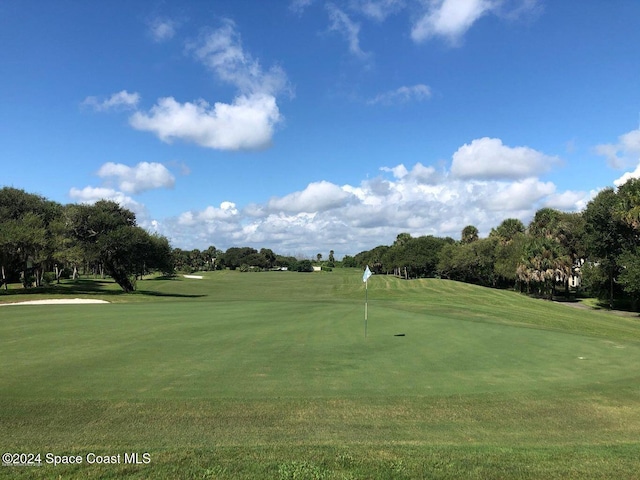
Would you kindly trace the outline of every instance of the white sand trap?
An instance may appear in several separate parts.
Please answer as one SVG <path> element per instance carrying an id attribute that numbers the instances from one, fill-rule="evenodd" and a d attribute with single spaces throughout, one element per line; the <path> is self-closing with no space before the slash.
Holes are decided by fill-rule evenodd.
<path id="1" fill-rule="evenodd" d="M 184 278 L 195 279 L 203 279 L 203 276 L 197 275 L 183 275 Z"/>
<path id="2" fill-rule="evenodd" d="M 37 300 L 20 302 L 12 303 L 0 303 L 0 306 L 21 305 L 40 305 L 63 304 L 87 304 L 110 303 L 104 300 L 90 299 L 85 299 L 75 298 L 73 299 L 59 299 Z"/>

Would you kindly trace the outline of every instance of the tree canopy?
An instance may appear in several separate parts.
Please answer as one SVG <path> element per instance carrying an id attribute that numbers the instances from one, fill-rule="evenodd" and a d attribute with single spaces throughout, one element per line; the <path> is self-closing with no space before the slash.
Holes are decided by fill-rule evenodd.
<path id="1" fill-rule="evenodd" d="M 135 215 L 130 211 L 111 201 L 98 201 L 94 205 L 72 204 L 64 206 L 21 190 L 6 187 L 0 190 L 0 261 L 2 265 L 2 276 L 4 284 L 19 277 L 25 287 L 42 284 L 45 272 L 62 271 L 58 266 L 76 270 L 81 263 L 86 268 L 90 267 L 103 271 L 110 276 L 127 292 L 135 290 L 135 278 L 149 270 L 172 271 L 171 248 L 167 239 L 158 235 L 151 234 L 137 225 Z"/>

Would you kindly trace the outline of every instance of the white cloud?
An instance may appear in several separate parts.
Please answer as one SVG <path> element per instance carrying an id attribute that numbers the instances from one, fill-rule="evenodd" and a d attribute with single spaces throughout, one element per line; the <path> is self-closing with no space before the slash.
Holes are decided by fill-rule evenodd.
<path id="1" fill-rule="evenodd" d="M 443 36 L 453 43 L 457 42 L 478 19 L 495 8 L 497 2 L 489 0 L 436 0 L 429 2 L 429 8 L 413 27 L 411 34 L 414 41 L 420 42 L 435 36 Z"/>
<path id="2" fill-rule="evenodd" d="M 544 206 L 565 207 L 575 210 L 588 201 L 590 195 L 579 192 L 557 192 L 554 183 L 528 179 L 513 182 L 499 181 L 458 180 L 443 175 L 437 184 L 419 183 L 411 173 L 421 170 L 415 166 L 410 169 L 395 167 L 389 169 L 391 173 L 406 170 L 406 174 L 392 180 L 381 178 L 366 180 L 356 186 L 350 185 L 339 186 L 326 181 L 310 184 L 305 190 L 269 201 L 262 205 L 252 205 L 229 216 L 222 208 L 183 213 L 180 217 L 162 223 L 167 228 L 162 232 L 174 240 L 174 244 L 192 248 L 206 248 L 210 243 L 222 248 L 245 245 L 271 248 L 278 253 L 291 254 L 302 252 L 310 255 L 334 249 L 338 255 L 351 254 L 382 244 L 390 244 L 398 233 L 408 231 L 414 236 L 431 234 L 459 238 L 462 228 L 470 224 L 476 225 L 484 236 L 505 218 L 516 217 L 528 223 L 537 209 Z"/>
<path id="3" fill-rule="evenodd" d="M 168 19 L 164 19 L 158 17 L 150 21 L 148 26 L 149 28 L 149 32 L 154 41 L 159 43 L 162 42 L 167 41 L 173 38 L 176 32 L 178 26 L 178 22 Z"/>
<path id="4" fill-rule="evenodd" d="M 419 183 L 426 184 L 432 184 L 439 180 L 438 175 L 435 168 L 432 166 L 424 167 L 421 163 L 417 162 L 409 174 L 409 178 Z"/>
<path id="5" fill-rule="evenodd" d="M 320 181 L 308 185 L 304 190 L 292 193 L 281 198 L 273 198 L 268 202 L 267 207 L 269 211 L 296 212 L 314 212 L 323 211 L 343 206 L 353 196 L 348 192 L 334 184 L 324 181 Z"/>
<path id="6" fill-rule="evenodd" d="M 451 171 L 438 171 L 434 166 L 417 163 L 411 166 L 400 165 L 380 167 L 380 176 L 349 185 L 340 185 L 327 181 L 312 182 L 300 191 L 241 208 L 230 202 L 196 211 L 189 211 L 161 223 L 161 232 L 182 248 L 205 248 L 210 245 L 224 249 L 234 246 L 266 247 L 283 254 L 303 253 L 308 255 L 335 250 L 337 256 L 356 253 L 383 244 L 390 245 L 399 232 L 408 232 L 415 236 L 430 235 L 460 237 L 461 230 L 469 224 L 475 225 L 483 236 L 507 218 L 518 218 L 527 224 L 538 209 L 547 206 L 564 210 L 580 210 L 598 192 L 559 191 L 555 183 L 540 181 L 534 173 L 545 168 L 535 162 L 537 167 L 523 171 L 518 167 L 514 171 L 501 168 L 487 176 L 484 170 L 480 178 L 455 176 Z M 540 154 L 523 146 L 524 152 L 504 146 L 496 139 L 499 153 L 504 148 L 513 158 L 537 159 Z"/>
<path id="7" fill-rule="evenodd" d="M 549 195 L 544 204 L 545 207 L 549 207 L 564 211 L 581 211 L 588 205 L 586 204 L 597 195 L 597 191 L 584 192 L 582 191 L 566 191 L 561 193 Z"/>
<path id="8" fill-rule="evenodd" d="M 634 171 L 630 172 L 625 172 L 622 176 L 615 180 L 613 182 L 616 187 L 619 187 L 626 183 L 628 180 L 640 178 L 640 163 L 635 169 Z"/>
<path id="9" fill-rule="evenodd" d="M 189 44 L 188 49 L 196 58 L 215 73 L 218 78 L 235 86 L 243 93 L 250 94 L 258 93 L 274 95 L 289 88 L 287 76 L 280 66 L 273 66 L 268 71 L 264 71 L 259 61 L 244 50 L 240 36 L 233 21 L 226 19 L 221 27 L 215 30 L 206 32 L 199 37 L 198 41 Z"/>
<path id="10" fill-rule="evenodd" d="M 486 15 L 495 15 L 508 20 L 514 20 L 526 14 L 536 14 L 539 10 L 539 0 L 431 0 L 426 3 L 427 9 L 413 26 L 411 33 L 412 39 L 416 42 L 421 42 L 434 37 L 443 37 L 452 45 L 457 45 L 468 30 L 481 18 Z"/>
<path id="11" fill-rule="evenodd" d="M 394 167 L 381 167 L 380 170 L 383 171 L 392 173 L 395 178 L 401 179 L 407 175 L 408 171 L 404 165 L 405 164 L 400 164 Z"/>
<path id="12" fill-rule="evenodd" d="M 382 93 L 369 100 L 367 103 L 372 105 L 377 104 L 390 105 L 399 103 L 418 102 L 430 99 L 431 97 L 431 89 L 427 85 L 421 84 L 410 86 L 402 86 L 394 90 Z"/>
<path id="13" fill-rule="evenodd" d="M 529 178 L 511 183 L 503 182 L 493 182 L 486 185 L 493 191 L 491 192 L 483 192 L 482 196 L 485 204 L 490 209 L 496 211 L 517 211 L 526 210 L 541 200 L 555 193 L 556 189 L 555 185 L 551 182 L 541 182 L 535 178 Z"/>
<path id="14" fill-rule="evenodd" d="M 91 107 L 97 111 L 105 111 L 117 109 L 135 109 L 140 100 L 140 95 L 137 93 L 130 93 L 124 89 L 122 91 L 112 94 L 108 99 L 100 101 L 98 97 L 92 96 L 86 97 L 82 104 Z"/>
<path id="15" fill-rule="evenodd" d="M 169 143 L 176 139 L 197 144 L 204 147 L 223 150 L 256 150 L 270 146 L 275 126 L 282 118 L 273 96 L 262 94 L 256 94 L 248 96 L 238 96 L 232 104 L 217 103 L 212 107 L 205 101 L 180 103 L 171 97 L 159 99 L 157 103 L 148 113 L 136 112 L 130 119 L 130 123 L 135 129 L 153 132 L 163 141 Z"/>
<path id="16" fill-rule="evenodd" d="M 361 49 L 359 40 L 360 24 L 352 21 L 347 14 L 332 3 L 328 3 L 326 6 L 329 16 L 330 23 L 329 28 L 330 31 L 336 31 L 346 38 L 349 46 L 350 53 L 359 58 L 364 59 L 368 58 L 371 55 Z"/>
<path id="17" fill-rule="evenodd" d="M 152 189 L 164 187 L 165 188 L 172 188 L 175 183 L 175 178 L 164 165 L 157 163 L 142 162 L 133 167 L 117 163 L 109 162 L 101 166 L 97 174 L 100 177 L 107 180 L 113 178 L 116 182 L 119 189 L 126 193 L 133 194 Z"/>
<path id="18" fill-rule="evenodd" d="M 454 153 L 452 162 L 451 173 L 458 178 L 497 179 L 520 179 L 530 177 L 550 170 L 554 164 L 559 162 L 559 158 L 549 156 L 528 147 L 509 147 L 504 145 L 500 139 L 485 137 L 473 140 L 470 144 L 465 144 Z"/>
<path id="19" fill-rule="evenodd" d="M 204 99 L 182 103 L 171 97 L 160 98 L 148 113 L 139 111 L 130 116 L 130 125 L 135 129 L 152 132 L 165 142 L 180 140 L 208 148 L 223 150 L 255 150 L 270 147 L 275 127 L 283 119 L 276 102 L 276 94 L 289 88 L 285 72 L 277 66 L 265 72 L 258 61 L 245 52 L 232 20 L 225 20 L 220 28 L 201 35 L 199 39 L 188 46 L 188 50 L 220 79 L 237 87 L 240 92 L 231 103 L 217 102 L 212 106 Z"/>
<path id="20" fill-rule="evenodd" d="M 381 167 L 380 170 L 386 172 L 391 172 L 396 179 L 406 179 L 409 181 L 426 184 L 432 184 L 436 182 L 438 178 L 435 168 L 431 166 L 426 167 L 419 162 L 414 165 L 414 166 L 410 172 L 402 163 L 394 167 Z"/>
<path id="21" fill-rule="evenodd" d="M 606 157 L 610 166 L 614 168 L 623 168 L 629 165 L 637 164 L 640 159 L 640 129 L 636 129 L 619 136 L 617 144 L 602 144 L 595 147 L 596 153 Z"/>
<path id="22" fill-rule="evenodd" d="M 380 22 L 385 20 L 390 15 L 402 9 L 405 5 L 404 0 L 356 0 L 352 2 L 352 7 L 356 9 L 366 16 Z"/>
<path id="23" fill-rule="evenodd" d="M 219 207 L 208 206 L 203 211 L 197 212 L 190 211 L 182 213 L 178 218 L 178 224 L 186 226 L 200 225 L 222 221 L 226 222 L 233 221 L 238 218 L 238 210 L 234 202 L 223 201 Z"/>
<path id="24" fill-rule="evenodd" d="M 121 192 L 110 188 L 96 187 L 88 186 L 82 189 L 70 188 L 69 195 L 71 199 L 79 203 L 92 204 L 100 200 L 108 200 L 113 201 L 125 208 L 132 210 L 136 215 L 140 214 L 144 214 L 145 210 L 143 205 Z"/>

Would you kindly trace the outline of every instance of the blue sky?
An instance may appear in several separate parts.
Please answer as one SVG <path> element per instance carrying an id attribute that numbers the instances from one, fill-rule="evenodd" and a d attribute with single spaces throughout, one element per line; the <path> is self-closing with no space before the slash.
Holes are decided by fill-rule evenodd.
<path id="1" fill-rule="evenodd" d="M 461 228 L 472 223 L 485 235 L 507 217 L 529 222 L 536 210 L 547 206 L 577 212 L 601 189 L 640 175 L 640 3 L 635 0 L 586 0 L 578 2 L 541 0 L 259 0 L 107 2 L 4 0 L 0 6 L 0 185 L 13 186 L 64 203 L 113 199 L 136 212 L 140 225 L 167 236 L 174 247 L 195 248 L 243 246 L 268 247 L 279 253 L 309 256 L 334 250 L 337 257 L 392 243 L 398 233 L 460 237 Z"/>

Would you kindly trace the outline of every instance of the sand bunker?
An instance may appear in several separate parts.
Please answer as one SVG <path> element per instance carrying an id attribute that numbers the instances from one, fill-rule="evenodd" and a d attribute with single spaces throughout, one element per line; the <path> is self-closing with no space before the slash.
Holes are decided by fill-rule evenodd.
<path id="1" fill-rule="evenodd" d="M 203 276 L 197 275 L 183 275 L 184 278 L 195 279 L 203 279 Z"/>
<path id="2" fill-rule="evenodd" d="M 51 299 L 26 301 L 22 302 L 10 303 L 0 303 L 0 306 L 21 305 L 39 305 L 62 304 L 87 304 L 110 303 L 104 300 L 90 299 L 85 299 L 75 298 L 73 299 Z"/>

